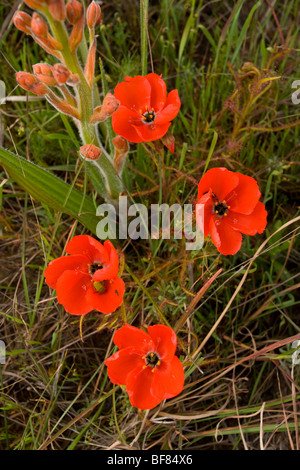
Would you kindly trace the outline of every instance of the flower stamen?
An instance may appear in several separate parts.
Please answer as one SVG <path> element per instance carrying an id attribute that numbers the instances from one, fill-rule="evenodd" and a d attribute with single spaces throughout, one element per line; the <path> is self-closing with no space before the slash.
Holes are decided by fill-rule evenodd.
<path id="1" fill-rule="evenodd" d="M 225 200 L 224 199 L 221 203 L 220 201 L 215 202 L 214 207 L 214 213 L 218 215 L 220 217 L 225 216 L 229 215 L 228 214 L 229 205 L 228 207 Z"/>
<path id="2" fill-rule="evenodd" d="M 155 114 L 153 110 L 151 111 L 146 110 L 146 111 L 143 115 L 142 113 L 142 118 L 145 122 L 150 123 L 152 123 L 153 122 L 155 118 Z"/>
<path id="3" fill-rule="evenodd" d="M 89 274 L 93 275 L 98 269 L 99 271 L 99 267 L 100 269 L 102 265 L 99 263 L 94 263 L 90 265 L 89 266 Z"/>
<path id="4" fill-rule="evenodd" d="M 139 113 L 140 113 L 142 118 L 144 122 L 151 123 L 154 121 L 155 117 L 155 114 L 153 106 L 150 111 L 147 105 L 146 104 L 144 110 L 144 113 L 142 109 L 139 109 Z"/>
<path id="5" fill-rule="evenodd" d="M 161 364 L 160 359 L 157 353 L 151 352 L 146 355 L 148 356 L 144 356 L 141 358 L 145 360 L 145 364 L 146 368 L 148 366 L 152 367 L 152 372 L 154 372 L 155 368 L 155 366 L 159 366 Z M 143 368 L 145 368 L 144 366 Z"/>

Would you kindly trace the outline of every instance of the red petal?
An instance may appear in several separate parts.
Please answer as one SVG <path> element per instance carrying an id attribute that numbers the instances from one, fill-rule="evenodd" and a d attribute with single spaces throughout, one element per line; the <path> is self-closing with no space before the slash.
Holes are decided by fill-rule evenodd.
<path id="1" fill-rule="evenodd" d="M 93 279 L 95 281 L 101 281 L 110 279 L 114 278 L 118 275 L 119 267 L 119 259 L 118 254 L 112 243 L 108 240 L 106 240 L 103 245 L 104 249 L 105 249 L 109 259 L 107 264 L 105 264 L 98 270 L 94 272 Z"/>
<path id="2" fill-rule="evenodd" d="M 156 371 L 153 373 L 150 367 L 146 367 L 146 368 L 139 371 L 135 370 L 127 376 L 127 383 L 126 390 L 129 396 L 130 401 L 132 406 L 136 407 L 140 409 L 151 409 L 157 406 L 161 402 L 161 398 L 154 396 L 152 392 L 152 385 Z"/>
<path id="3" fill-rule="evenodd" d="M 207 192 L 211 189 L 212 191 L 220 201 L 224 200 L 226 195 L 230 192 L 238 185 L 239 181 L 239 177 L 235 173 L 230 171 L 225 168 L 213 168 L 208 170 L 201 179 L 198 186 L 198 199 L 200 199 L 203 194 Z"/>
<path id="4" fill-rule="evenodd" d="M 250 214 L 254 209 L 261 195 L 258 185 L 255 179 L 251 177 L 244 175 L 240 173 L 236 173 L 239 179 L 239 183 L 234 189 L 234 190 L 227 194 L 225 198 L 227 204 L 230 205 L 230 209 L 236 212 L 247 214 Z"/>
<path id="5" fill-rule="evenodd" d="M 256 205 L 252 213 L 247 215 L 231 211 L 229 211 L 225 221 L 228 224 L 235 230 L 237 230 L 244 234 L 250 235 L 254 235 L 257 233 L 262 233 L 266 227 L 267 221 L 267 213 L 265 207 L 263 203 L 259 201 Z"/>
<path id="6" fill-rule="evenodd" d="M 141 126 L 133 126 L 135 130 L 140 137 L 141 141 L 148 142 L 152 141 L 157 140 L 163 137 L 166 133 L 171 124 L 171 122 L 164 124 L 160 125 L 156 125 L 155 120 L 154 123 L 149 123 L 151 124 L 144 123 L 143 122 Z"/>
<path id="7" fill-rule="evenodd" d="M 135 112 L 124 106 L 120 106 L 116 112 L 112 116 L 112 125 L 114 132 L 127 140 L 131 142 L 138 143 L 143 141 L 143 139 L 137 132 L 135 126 L 139 126 L 143 125 L 141 115 Z"/>
<path id="8" fill-rule="evenodd" d="M 66 252 L 72 255 L 76 255 L 80 254 L 88 257 L 91 263 L 101 263 L 105 264 L 109 262 L 109 257 L 107 251 L 99 241 L 88 235 L 79 235 L 73 237 L 66 247 Z"/>
<path id="9" fill-rule="evenodd" d="M 211 189 L 199 199 L 196 205 L 195 211 L 196 215 L 196 220 L 197 224 L 200 229 L 204 234 L 206 237 L 209 233 L 209 225 L 210 219 L 213 215 L 213 206 L 212 193 Z"/>
<path id="10" fill-rule="evenodd" d="M 220 253 L 224 255 L 232 255 L 239 251 L 240 247 L 241 247 L 242 237 L 241 233 L 233 229 L 230 225 L 226 224 L 223 220 L 219 219 L 215 216 L 210 219 L 209 228 L 211 237 L 214 244 Z"/>
<path id="11" fill-rule="evenodd" d="M 98 311 L 105 314 L 109 314 L 115 311 L 122 303 L 125 290 L 125 286 L 123 280 L 117 277 L 115 279 L 111 279 L 105 282 L 106 291 L 104 293 L 100 293 L 94 288 L 90 289 L 87 294 L 88 299 L 93 308 Z"/>
<path id="12" fill-rule="evenodd" d="M 161 110 L 164 106 L 167 98 L 167 93 L 165 81 L 158 75 L 154 73 L 150 73 L 145 77 L 149 83 L 151 88 L 150 105 L 151 109 L 153 107 L 155 112 L 157 112 Z"/>
<path id="13" fill-rule="evenodd" d="M 151 391 L 153 395 L 157 397 L 161 400 L 171 398 L 181 393 L 183 389 L 185 376 L 182 364 L 178 357 L 174 356 L 171 362 L 163 362 L 161 365 L 156 367 Z"/>
<path id="14" fill-rule="evenodd" d="M 148 332 L 153 341 L 155 345 L 155 352 L 157 352 L 161 360 L 166 361 L 170 361 L 173 357 L 175 353 L 177 342 L 177 338 L 175 333 L 173 329 L 165 325 L 156 325 L 148 327 Z"/>
<path id="15" fill-rule="evenodd" d="M 124 326 L 115 332 L 113 339 L 115 345 L 120 349 L 131 347 L 142 352 L 144 354 L 150 351 L 154 351 L 154 345 L 150 337 L 146 332 L 131 325 L 125 324 Z"/>
<path id="16" fill-rule="evenodd" d="M 59 277 L 67 270 L 74 270 L 82 272 L 84 274 L 88 274 L 88 269 L 89 259 L 82 255 L 75 255 L 73 256 L 64 256 L 51 261 L 45 271 L 45 281 L 51 288 L 56 289 L 56 284 Z"/>
<path id="17" fill-rule="evenodd" d="M 179 111 L 181 104 L 181 102 L 178 94 L 178 90 L 172 90 L 169 94 L 164 108 L 159 112 L 155 118 L 155 123 L 158 125 L 164 124 L 173 120 L 177 115 Z"/>
<path id="18" fill-rule="evenodd" d="M 83 315 L 91 311 L 93 308 L 88 299 L 88 293 L 91 288 L 91 277 L 88 275 L 82 275 L 82 273 L 74 271 L 65 271 L 59 278 L 56 284 L 57 297 L 57 301 L 64 306 L 65 309 L 68 313 L 76 315 Z"/>
<path id="19" fill-rule="evenodd" d="M 120 385 L 126 385 L 128 376 L 133 371 L 138 368 L 138 371 L 142 370 L 143 365 L 145 364 L 145 360 L 142 359 L 142 353 L 139 353 L 132 348 L 128 347 L 117 352 L 110 357 L 106 361 L 105 359 L 105 364 L 107 367 L 108 376 L 113 383 Z"/>
<path id="20" fill-rule="evenodd" d="M 133 77 L 125 77 L 124 81 L 118 84 L 115 89 L 114 94 L 115 98 L 119 100 L 121 105 L 126 107 L 132 110 L 139 112 L 140 108 L 144 112 L 145 106 L 150 106 L 151 87 L 150 84 L 146 78 L 141 76 L 137 76 Z"/>

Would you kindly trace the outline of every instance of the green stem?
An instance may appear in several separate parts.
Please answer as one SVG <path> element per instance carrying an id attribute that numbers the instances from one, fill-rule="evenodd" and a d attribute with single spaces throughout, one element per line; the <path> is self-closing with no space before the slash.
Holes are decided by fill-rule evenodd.
<path id="1" fill-rule="evenodd" d="M 148 16 L 149 0 L 140 0 L 140 15 L 141 37 L 141 62 L 142 76 L 147 75 L 147 69 L 148 49 L 148 39 L 147 35 L 148 27 Z"/>
<path id="2" fill-rule="evenodd" d="M 91 117 L 93 113 L 94 108 L 93 89 L 91 89 L 88 82 L 85 77 L 83 70 L 78 60 L 77 53 L 70 50 L 69 45 L 69 38 L 67 32 L 63 23 L 54 20 L 50 14 L 46 12 L 46 15 L 55 38 L 61 43 L 63 48 L 61 52 L 65 64 L 72 74 L 78 74 L 80 81 L 77 86 L 77 96 L 79 104 L 80 120 L 77 124 L 82 140 L 85 145 L 92 144 L 98 146 L 102 151 L 101 157 L 95 162 L 87 162 L 88 172 L 97 191 L 107 200 L 116 204 L 120 193 L 123 189 L 122 182 L 113 165 L 112 159 L 106 151 L 99 138 L 96 126 L 89 123 Z"/>
<path id="3" fill-rule="evenodd" d="M 47 18 L 56 39 L 61 43 L 63 48 L 61 52 L 66 66 L 71 72 L 71 73 L 79 75 L 80 81 L 77 87 L 79 96 L 79 109 L 81 116 L 82 130 L 84 139 L 86 144 L 96 142 L 96 135 L 92 127 L 89 123 L 90 118 L 92 115 L 94 107 L 93 104 L 93 99 L 90 87 L 85 77 L 81 66 L 80 66 L 76 52 L 71 52 L 69 45 L 69 38 L 67 32 L 63 23 L 58 21 L 53 20 L 51 15 L 47 13 Z"/>

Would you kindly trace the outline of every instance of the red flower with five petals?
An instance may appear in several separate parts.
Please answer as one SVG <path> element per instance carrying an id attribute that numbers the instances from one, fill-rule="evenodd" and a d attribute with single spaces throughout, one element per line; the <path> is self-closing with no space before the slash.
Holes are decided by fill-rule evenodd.
<path id="1" fill-rule="evenodd" d="M 225 168 L 214 168 L 207 171 L 200 181 L 198 187 L 198 197 L 196 209 L 196 219 L 199 226 L 204 232 L 204 236 L 211 235 L 212 241 L 220 253 L 227 255 L 233 255 L 240 249 L 242 240 L 242 234 L 253 235 L 257 233 L 263 233 L 267 222 L 267 214 L 264 204 L 259 201 L 261 194 L 257 183 L 254 178 L 235 172 L 230 171 Z M 201 211 L 201 204 L 204 204 L 204 212 Z"/>
<path id="2" fill-rule="evenodd" d="M 125 324 L 126 325 L 115 332 L 113 339 L 115 344 L 120 349 L 105 361 L 108 371 L 108 376 L 113 383 L 120 385 L 125 385 L 131 404 L 140 409 L 151 409 L 157 406 L 162 400 L 171 398 L 181 393 L 184 383 L 184 373 L 182 364 L 175 354 L 177 342 L 176 334 L 170 327 L 160 324 L 148 327 L 148 334 L 136 327 Z"/>
<path id="3" fill-rule="evenodd" d="M 114 91 L 115 98 L 120 102 L 120 106 L 114 113 L 112 117 L 112 125 L 114 132 L 123 137 L 127 140 L 134 143 L 155 141 L 163 137 L 167 132 L 172 121 L 178 114 L 181 104 L 178 94 L 178 90 L 172 90 L 167 96 L 166 84 L 159 74 L 151 73 L 146 76 L 125 77 L 124 81 L 118 84 Z"/>
<path id="4" fill-rule="evenodd" d="M 45 271 L 45 281 L 51 288 L 56 289 L 58 302 L 63 305 L 67 312 L 76 315 L 83 315 L 88 313 L 93 310 L 106 314 L 112 313 L 122 304 L 125 288 L 123 280 L 117 276 L 119 268 L 119 260 L 118 255 L 114 247 L 110 241 L 106 240 L 103 245 L 99 241 L 88 235 L 73 236 L 71 241 L 66 245 L 66 252 L 71 256 L 64 256 L 51 261 Z"/>

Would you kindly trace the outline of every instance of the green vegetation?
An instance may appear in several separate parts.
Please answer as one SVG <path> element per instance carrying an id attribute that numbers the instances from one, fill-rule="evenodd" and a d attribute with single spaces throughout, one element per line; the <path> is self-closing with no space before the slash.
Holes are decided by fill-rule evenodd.
<path id="1" fill-rule="evenodd" d="M 268 214 L 267 230 L 261 235 L 243 237 L 242 249 L 234 256 L 221 256 L 208 238 L 199 252 L 185 250 L 185 240 L 121 240 L 117 244 L 125 259 L 122 277 L 126 285 L 124 308 L 108 316 L 94 312 L 81 319 L 66 313 L 44 281 L 43 272 L 50 260 L 63 255 L 66 243 L 75 234 L 93 234 L 89 229 L 95 214 L 84 213 L 76 220 L 72 204 L 82 194 L 85 198 L 79 202 L 88 211 L 102 202 L 93 189 L 84 166 L 78 156 L 78 136 L 71 120 L 60 114 L 42 98 L 33 100 L 16 83 L 14 73 L 21 70 L 31 71 L 33 64 L 48 60 L 44 51 L 10 22 L 13 1 L 3 0 L 0 7 L 0 79 L 6 83 L 8 101 L 0 106 L 0 128 L 3 148 L 19 156 L 36 164 L 51 173 L 45 183 L 51 187 L 51 175 L 69 183 L 76 191 L 72 200 L 61 192 L 53 195 L 57 205 L 53 207 L 38 193 L 27 194 L 21 184 L 1 166 L 0 213 L 0 339 L 6 342 L 6 365 L 0 365 L 0 414 L 3 424 L 0 430 L 0 449 L 160 449 L 164 450 L 215 449 L 299 449 L 300 366 L 292 363 L 292 338 L 300 334 L 299 295 L 299 150 L 299 106 L 292 103 L 292 84 L 299 76 L 300 27 L 298 22 L 299 0 L 285 0 L 281 2 L 168 0 L 149 1 L 148 34 L 141 34 L 140 13 L 134 0 L 102 2 L 103 21 L 98 30 L 98 52 L 102 65 L 97 64 L 97 82 L 104 83 L 110 93 L 125 76 L 153 72 L 164 75 L 168 90 L 178 88 L 182 109 L 170 128 L 176 139 L 175 152 L 156 152 L 149 145 L 132 144 L 124 171 L 124 181 L 131 200 L 148 206 L 162 202 L 186 204 L 196 201 L 198 183 L 205 169 L 222 166 L 254 177 L 258 182 Z M 185 361 L 186 382 L 182 394 L 145 413 L 131 407 L 127 394 L 109 381 L 103 361 L 113 352 L 111 336 L 126 321 L 137 326 L 145 326 L 164 318 L 173 326 L 184 315 L 185 323 L 179 325 L 180 355 Z M 109 149 L 112 128 L 103 125 L 101 131 Z M 149 43 L 146 65 L 145 55 L 147 39 Z M 216 274 L 210 286 L 202 287 Z M 61 210 L 68 203 L 70 210 Z M 8 153 L 0 149 L 3 158 Z"/>

